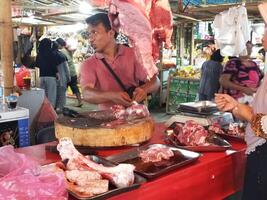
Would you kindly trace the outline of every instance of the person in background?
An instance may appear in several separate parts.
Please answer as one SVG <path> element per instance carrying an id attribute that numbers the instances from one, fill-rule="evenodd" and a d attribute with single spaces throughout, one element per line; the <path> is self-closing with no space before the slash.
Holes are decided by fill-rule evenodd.
<path id="1" fill-rule="evenodd" d="M 246 133 L 245 138 L 247 145 L 246 154 L 248 154 L 247 159 L 243 192 L 242 200 L 266 200 L 267 198 L 267 145 L 266 141 L 267 131 L 267 77 L 265 76 L 263 80 L 261 85 L 257 91 L 254 99 L 251 106 L 246 105 L 240 103 L 232 97 L 228 95 L 224 94 L 215 94 L 215 101 L 219 110 L 224 111 L 230 111 L 239 119 L 248 121 L 249 123 L 246 129 Z M 263 46 L 266 52 L 267 50 L 267 30 L 265 27 L 265 32 L 262 41 Z"/>
<path id="2" fill-rule="evenodd" d="M 213 100 L 214 98 L 214 94 L 217 93 L 220 87 L 219 80 L 221 74 L 223 70 L 222 62 L 224 58 L 220 53 L 220 51 L 218 48 L 211 56 L 210 60 L 203 63 L 203 64 L 201 68 L 201 74 L 199 92 L 199 100 Z"/>
<path id="3" fill-rule="evenodd" d="M 68 66 L 67 59 L 64 54 L 59 51 L 58 49 L 58 45 L 56 41 L 53 41 L 52 44 L 52 49 L 53 53 L 56 57 L 58 65 L 57 66 L 58 73 L 59 77 L 57 81 L 57 90 L 56 107 L 56 112 L 58 113 L 62 113 L 64 108 L 66 104 L 66 95 L 67 85 L 70 80 L 70 75 Z"/>
<path id="4" fill-rule="evenodd" d="M 68 64 L 70 75 L 71 78 L 69 83 L 68 84 L 70 87 L 72 91 L 72 93 L 76 95 L 78 102 L 76 106 L 81 108 L 82 104 L 81 94 L 77 85 L 78 83 L 77 75 L 75 67 L 73 60 L 73 52 L 68 49 L 66 43 L 64 39 L 60 38 L 59 38 L 56 40 L 59 46 L 60 51 L 66 56 Z"/>
<path id="5" fill-rule="evenodd" d="M 58 73 L 57 66 L 59 62 L 55 54 L 53 53 L 52 48 L 52 42 L 49 38 L 45 38 L 40 41 L 40 43 L 38 49 L 36 60 L 36 65 L 40 70 L 40 87 L 45 90 L 45 92 L 46 96 L 53 107 L 55 108 L 56 104 L 57 90 L 57 81 Z"/>
<path id="6" fill-rule="evenodd" d="M 246 44 L 247 48 L 247 56 L 239 56 L 239 58 L 234 58 L 228 61 L 225 66 L 223 73 L 220 78 L 220 83 L 222 87 L 224 93 L 228 94 L 243 103 L 248 103 L 252 100 L 252 96 L 256 91 L 260 84 L 260 82 L 263 76 L 258 65 L 253 61 L 249 57 L 251 53 L 252 49 L 252 44 L 249 40 Z"/>
<path id="7" fill-rule="evenodd" d="M 90 103 L 99 104 L 100 109 L 106 109 L 115 104 L 119 104 L 127 107 L 132 105 L 133 101 L 140 103 L 147 97 L 147 94 L 158 90 L 160 83 L 156 74 L 148 80 L 148 74 L 145 68 L 139 64 L 137 57 L 136 57 L 133 49 L 116 43 L 115 39 L 117 34 L 111 27 L 108 15 L 104 13 L 98 13 L 86 19 L 88 26 L 89 40 L 96 53 L 85 61 L 81 67 L 81 85 L 84 99 Z M 122 83 L 127 90 L 122 89 L 122 88 L 108 69 L 104 62 L 106 62 L 114 72 L 120 78 Z M 145 82 L 141 87 L 140 82 Z M 132 98 L 130 91 L 130 87 L 132 90 Z"/>

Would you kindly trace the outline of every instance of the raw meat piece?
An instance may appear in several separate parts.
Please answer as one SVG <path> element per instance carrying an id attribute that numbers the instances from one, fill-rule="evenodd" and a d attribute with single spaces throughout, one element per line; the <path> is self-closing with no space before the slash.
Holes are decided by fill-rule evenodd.
<path id="1" fill-rule="evenodd" d="M 213 124 L 209 126 L 208 130 L 218 134 L 225 134 L 225 133 L 222 129 L 220 124 L 218 123 L 213 123 Z"/>
<path id="2" fill-rule="evenodd" d="M 102 123 L 101 126 L 104 127 L 109 128 L 113 128 L 119 125 L 125 124 L 130 121 L 132 121 L 136 119 L 144 118 L 149 116 L 149 112 L 146 106 L 138 103 L 134 102 L 134 104 L 126 109 L 123 106 L 119 105 L 115 105 L 110 108 L 111 112 L 115 117 L 116 115 L 116 120 L 111 121 Z"/>
<path id="3" fill-rule="evenodd" d="M 125 109 L 123 106 L 119 105 L 115 105 L 110 108 L 116 117 L 116 119 L 125 119 L 129 120 L 133 119 L 142 118 L 148 117 L 150 115 L 148 110 L 146 106 L 142 104 L 138 104 L 138 103 L 134 101 L 132 106 L 129 107 Z"/>
<path id="4" fill-rule="evenodd" d="M 144 151 L 142 151 L 139 155 L 144 163 L 153 162 L 158 162 L 164 160 L 162 159 L 169 160 L 170 157 L 174 156 L 174 154 L 170 147 L 153 147 L 153 146 L 148 149 Z"/>
<path id="5" fill-rule="evenodd" d="M 149 16 L 153 32 L 152 50 L 154 61 L 156 61 L 159 57 L 160 47 L 163 41 L 164 43 L 165 41 L 165 48 L 170 48 L 171 46 L 171 38 L 173 30 L 173 25 L 172 14 L 170 6 L 168 0 L 152 0 L 151 9 Z"/>
<path id="6" fill-rule="evenodd" d="M 112 105 L 114 106 L 110 107 L 110 109 L 112 112 L 111 111 L 112 115 L 113 115 L 117 118 L 115 119 L 124 119 L 126 114 L 126 110 L 125 110 L 124 106 L 120 105 Z"/>
<path id="7" fill-rule="evenodd" d="M 237 136 L 244 137 L 245 135 L 245 128 L 243 123 L 231 123 L 229 124 L 229 128 L 227 132 L 227 133 L 231 135 L 235 135 Z"/>
<path id="8" fill-rule="evenodd" d="M 126 109 L 127 118 L 130 119 L 144 118 L 149 116 L 149 112 L 146 106 L 142 104 L 139 104 L 135 102 L 134 104 Z"/>
<path id="9" fill-rule="evenodd" d="M 135 168 L 133 165 L 129 164 L 120 164 L 114 167 L 106 167 L 101 164 L 96 163 L 79 153 L 75 148 L 70 138 L 61 138 L 57 147 L 57 149 L 59 152 L 62 159 L 63 160 L 69 159 L 67 166 L 68 169 L 71 170 L 77 169 L 80 170 L 94 170 L 101 174 L 102 177 L 107 179 L 111 181 L 112 183 L 118 187 L 126 187 L 134 183 L 134 175 L 133 171 Z"/>
<path id="10" fill-rule="evenodd" d="M 87 184 L 82 186 L 78 185 L 72 185 L 68 186 L 70 187 L 69 189 L 76 192 L 76 193 L 78 192 L 84 194 L 86 194 L 87 197 L 89 197 L 106 192 L 108 191 L 109 181 L 107 180 L 103 180 L 103 179 L 101 180 L 90 180 Z"/>
<path id="11" fill-rule="evenodd" d="M 87 185 L 90 181 L 95 180 L 100 180 L 102 178 L 100 174 L 94 171 L 90 171 L 86 170 L 87 171 L 75 170 L 69 170 L 65 171 L 66 178 L 71 182 L 75 183 L 80 186 L 82 186 Z"/>
<path id="12" fill-rule="evenodd" d="M 192 146 L 204 146 L 211 145 L 206 141 L 207 135 L 208 137 L 208 132 L 205 128 L 194 121 L 192 120 L 187 120 L 182 128 L 182 130 L 179 126 L 176 130 L 180 131 L 181 132 L 176 132 L 177 138 L 179 142 L 185 145 Z"/>

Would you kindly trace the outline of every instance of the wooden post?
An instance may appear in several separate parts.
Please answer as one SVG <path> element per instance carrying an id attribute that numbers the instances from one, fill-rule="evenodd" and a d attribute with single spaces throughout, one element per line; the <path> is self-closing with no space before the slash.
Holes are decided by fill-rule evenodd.
<path id="1" fill-rule="evenodd" d="M 194 25 L 193 22 L 190 26 L 191 31 L 190 34 L 191 32 L 190 38 L 191 36 L 190 41 L 191 39 L 190 46 L 190 65 L 194 65 L 194 54 L 193 56 L 194 50 L 194 45 L 195 47 L 194 40 Z"/>
<path id="2" fill-rule="evenodd" d="M 10 94 L 12 92 L 13 88 L 13 82 L 14 84 L 13 77 L 13 34 L 12 30 L 11 11 L 11 0 L 0 0 L 0 35 L 1 55 L 1 67 L 2 73 L 4 80 L 4 92 L 5 96 Z"/>

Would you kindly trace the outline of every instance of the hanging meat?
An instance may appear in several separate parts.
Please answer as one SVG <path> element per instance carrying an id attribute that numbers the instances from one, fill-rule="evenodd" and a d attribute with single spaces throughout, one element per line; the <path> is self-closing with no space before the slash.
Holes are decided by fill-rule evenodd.
<path id="1" fill-rule="evenodd" d="M 165 42 L 165 43 L 164 47 L 168 49 L 169 48 L 171 47 L 171 38 L 173 30 L 173 27 L 172 14 L 170 6 L 168 0 L 152 0 L 151 9 L 149 16 L 153 31 L 152 39 L 152 54 L 155 62 L 159 57 L 160 47 L 163 42 Z"/>
<path id="2" fill-rule="evenodd" d="M 150 78 L 157 72 L 157 68 L 155 64 L 159 57 L 159 50 L 162 42 L 165 42 L 165 47 L 168 48 L 171 46 L 172 25 L 172 15 L 170 7 L 168 0 L 139 0 L 141 1 L 133 0 L 111 0 L 109 10 L 109 14 L 112 25 L 116 30 L 121 32 L 127 36 L 130 40 L 131 44 L 135 49 L 136 56 L 139 58 L 139 62 L 147 69 L 149 78 Z"/>

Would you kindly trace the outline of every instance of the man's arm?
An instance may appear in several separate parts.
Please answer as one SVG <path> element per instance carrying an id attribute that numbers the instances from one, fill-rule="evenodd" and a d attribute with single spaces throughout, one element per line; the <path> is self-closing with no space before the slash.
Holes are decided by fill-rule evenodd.
<path id="1" fill-rule="evenodd" d="M 156 76 L 158 75 L 154 75 L 152 78 L 143 85 L 139 87 L 146 91 L 146 93 L 151 93 L 155 92 L 159 89 L 160 85 L 160 81 L 158 77 Z"/>
<path id="2" fill-rule="evenodd" d="M 251 95 L 256 92 L 256 88 L 251 88 L 242 86 L 232 82 L 230 79 L 231 79 L 231 74 L 222 74 L 219 80 L 219 81 L 221 85 L 222 86 L 227 89 L 232 89 L 240 91 L 248 95 Z"/>
<path id="3" fill-rule="evenodd" d="M 86 86 L 82 88 L 82 89 L 84 100 L 90 103 L 95 104 L 100 104 L 109 102 L 113 102 L 116 104 L 118 104 L 126 106 L 130 106 L 132 101 L 126 92 L 106 92 L 100 91 L 89 86 Z"/>
<path id="4" fill-rule="evenodd" d="M 159 89 L 160 85 L 160 81 L 156 74 L 152 78 L 143 85 L 139 87 L 136 88 L 133 95 L 133 100 L 139 102 L 143 101 L 146 97 L 148 93 L 156 92 Z"/>

